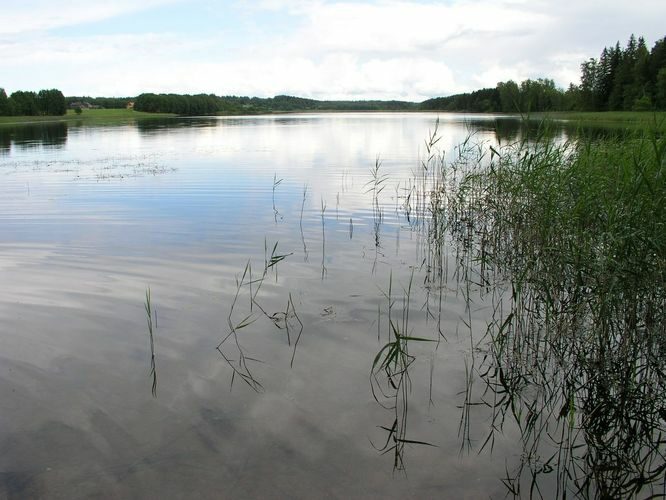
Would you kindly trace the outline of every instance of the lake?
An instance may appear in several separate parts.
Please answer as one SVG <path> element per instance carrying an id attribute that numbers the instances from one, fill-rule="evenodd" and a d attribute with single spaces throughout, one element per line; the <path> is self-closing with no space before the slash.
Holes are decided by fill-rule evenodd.
<path id="1" fill-rule="evenodd" d="M 501 480 L 519 463 L 522 452 L 519 429 L 510 424 L 479 454 L 489 429 L 489 409 L 463 411 L 464 402 L 484 390 L 467 377 L 476 344 L 492 311 L 482 297 L 471 301 L 459 284 L 454 253 L 444 253 L 436 266 L 421 219 L 405 210 L 407 196 L 427 152 L 426 141 L 439 122 L 437 148 L 453 159 L 465 138 L 488 145 L 520 138 L 520 124 L 511 118 L 481 115 L 350 113 L 154 120 L 111 126 L 24 125 L 0 128 L 0 405 L 0 497 L 219 498 L 459 498 L 504 497 L 507 491 Z M 410 336 L 428 339 L 410 345 L 409 371 L 396 389 L 372 366 L 398 322 Z"/>

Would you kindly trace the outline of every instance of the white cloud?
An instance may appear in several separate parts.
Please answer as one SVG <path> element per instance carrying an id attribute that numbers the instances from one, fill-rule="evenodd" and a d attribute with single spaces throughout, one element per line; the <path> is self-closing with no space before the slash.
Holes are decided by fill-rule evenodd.
<path id="1" fill-rule="evenodd" d="M 446 2 L 395 0 L 354 1 L 274 0 L 215 2 L 208 7 L 222 10 L 226 16 L 237 16 L 233 40 L 224 32 L 169 32 L 156 29 L 159 23 L 151 23 L 153 33 L 125 34 L 122 25 L 106 26 L 107 35 L 69 37 L 63 29 L 55 33 L 50 29 L 103 20 L 169 3 L 180 3 L 185 10 L 202 4 L 171 0 L 110 0 L 106 2 L 26 0 L 3 7 L 0 29 L 0 50 L 3 54 L 3 85 L 9 90 L 58 87 L 67 94 L 110 95 L 132 95 L 143 91 L 192 92 L 269 96 L 284 93 L 321 98 L 391 98 L 417 100 L 494 85 L 500 80 L 550 77 L 563 87 L 578 78 L 579 64 L 619 38 L 623 44 L 633 28 L 652 42 L 665 35 L 661 20 L 666 19 L 666 4 L 661 0 L 637 0 L 630 5 L 620 0 L 583 2 L 532 0 L 462 0 Z M 267 19 L 283 13 L 289 14 L 290 28 L 271 26 Z"/>
<path id="2" fill-rule="evenodd" d="M 418 53 L 425 56 L 444 52 L 448 50 L 474 47 L 497 36 L 510 36 L 527 31 L 536 31 L 550 19 L 545 14 L 520 12 L 511 4 L 487 0 L 480 2 L 461 2 L 450 5 L 436 4 L 426 4 L 402 1 L 388 1 L 369 4 L 345 2 L 326 4 L 314 3 L 303 9 L 303 14 L 307 21 L 302 29 L 293 34 L 289 50 L 308 52 L 317 51 L 367 53 Z"/>
<path id="3" fill-rule="evenodd" d="M 478 87 L 493 87 L 499 82 L 511 80 L 518 82 L 522 81 L 530 77 L 530 69 L 528 65 L 524 63 L 519 63 L 512 65 L 499 65 L 495 64 L 486 68 L 480 73 L 473 77 Z"/>

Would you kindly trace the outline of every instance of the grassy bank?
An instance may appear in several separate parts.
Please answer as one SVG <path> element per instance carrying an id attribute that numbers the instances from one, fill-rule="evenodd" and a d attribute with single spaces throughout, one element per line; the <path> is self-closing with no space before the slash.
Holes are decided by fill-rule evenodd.
<path id="1" fill-rule="evenodd" d="M 148 119 L 172 117 L 177 115 L 165 113 L 147 113 L 124 109 L 88 109 L 77 115 L 73 110 L 68 110 L 66 115 L 60 116 L 0 116 L 0 125 L 10 125 L 34 123 L 62 122 L 88 124 L 102 124 L 120 122 L 125 122 L 140 119 Z"/>
<path id="2" fill-rule="evenodd" d="M 611 111 L 607 112 L 563 112 L 535 113 L 529 117 L 540 120 L 546 119 L 570 121 L 582 126 L 622 127 L 627 128 L 637 129 L 656 126 L 662 129 L 666 128 L 666 112 L 643 112 L 621 111 Z"/>

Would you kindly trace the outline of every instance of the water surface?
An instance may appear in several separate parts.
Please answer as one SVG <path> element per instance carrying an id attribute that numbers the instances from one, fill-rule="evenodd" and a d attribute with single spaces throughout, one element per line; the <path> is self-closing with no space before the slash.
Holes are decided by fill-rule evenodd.
<path id="1" fill-rule="evenodd" d="M 471 345 L 466 302 L 452 280 L 434 286 L 428 282 L 427 242 L 402 209 L 404 195 L 425 153 L 425 141 L 438 122 L 438 115 L 365 113 L 178 119 L 99 127 L 69 127 L 62 124 L 0 128 L 0 422 L 0 494 L 9 497 L 99 497 L 310 498 L 472 498 L 505 496 L 501 479 L 520 458 L 519 433 L 508 425 L 490 453 L 476 454 L 487 430 L 483 412 L 460 424 Z M 394 453 L 381 454 L 394 415 L 389 401 L 373 398 L 370 376 L 373 359 L 388 339 L 387 292 L 391 285 L 393 314 L 399 317 L 412 279 L 409 332 L 438 342 L 414 345 L 406 438 L 435 445 L 406 445 L 403 458 L 405 470 L 396 470 Z M 457 145 L 471 135 L 478 142 L 509 142 L 519 137 L 520 127 L 508 117 L 440 115 L 438 148 L 455 156 Z M 261 388 L 258 392 L 237 377 L 215 346 L 248 315 L 254 322 L 236 332 L 243 351 Z M 285 258 L 269 269 L 256 300 L 267 315 L 249 301 L 249 286 L 243 286 L 235 303 L 237 284 L 249 261 L 256 281 L 273 249 Z M 157 315 L 154 330 L 157 397 L 152 395 L 151 354 L 145 306 L 147 288 Z M 370 171 L 379 162 L 384 181 L 374 206 Z M 481 302 L 475 306 L 472 328 L 481 331 L 488 313 Z M 238 348 L 229 341 L 221 347 L 230 360 L 238 361 Z M 284 312 L 292 327 L 289 339 L 278 318 Z M 304 326 L 296 350 L 296 315 Z M 444 263 L 452 278 L 455 265 Z"/>

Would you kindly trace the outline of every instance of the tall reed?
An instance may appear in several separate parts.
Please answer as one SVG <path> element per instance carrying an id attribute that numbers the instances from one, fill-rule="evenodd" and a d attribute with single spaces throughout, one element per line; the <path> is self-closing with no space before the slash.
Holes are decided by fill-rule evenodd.
<path id="1" fill-rule="evenodd" d="M 548 496 L 539 490 L 544 475 L 554 474 L 559 497 L 572 493 L 589 498 L 614 498 L 663 492 L 666 466 L 666 300 L 666 138 L 654 131 L 631 137 L 584 140 L 559 144 L 542 136 L 537 142 L 522 142 L 490 152 L 492 157 L 467 165 L 458 183 L 433 196 L 447 202 L 438 209 L 456 245 L 462 277 L 480 290 L 493 290 L 494 316 L 479 347 L 484 353 L 476 374 L 487 383 L 483 401 L 493 408 L 493 428 L 484 445 L 491 445 L 496 434 L 509 419 L 520 428 L 523 438 L 523 461 L 505 480 L 510 492 L 523 496 Z"/>
<path id="2" fill-rule="evenodd" d="M 153 397 L 157 397 L 157 380 L 156 359 L 156 355 L 154 337 L 154 332 L 157 327 L 157 311 L 151 306 L 151 295 L 150 288 L 147 288 L 145 295 L 145 303 L 144 305 L 146 314 L 149 337 L 151 355 L 150 358 L 150 376 L 152 380 L 151 392 Z"/>

